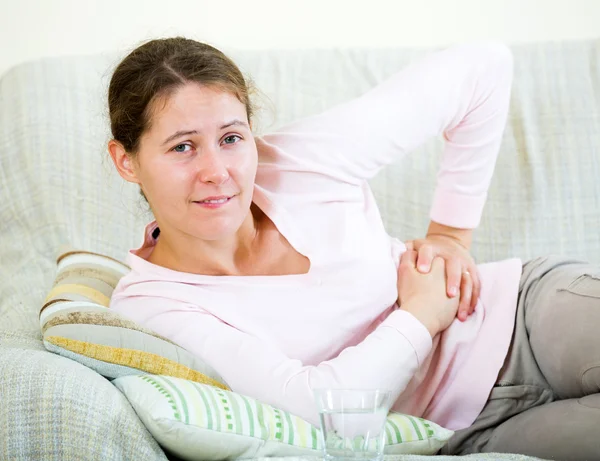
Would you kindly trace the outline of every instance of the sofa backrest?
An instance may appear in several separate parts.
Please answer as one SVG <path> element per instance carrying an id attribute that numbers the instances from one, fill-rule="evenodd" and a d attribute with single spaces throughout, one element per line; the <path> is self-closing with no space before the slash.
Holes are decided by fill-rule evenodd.
<path id="1" fill-rule="evenodd" d="M 40 60 L 15 67 L 0 79 L 0 328 L 37 329 L 37 311 L 55 275 L 55 256 L 63 243 L 123 259 L 128 249 L 139 244 L 143 227 L 150 217 L 136 187 L 124 183 L 114 172 L 105 147 L 109 137 L 105 96 L 110 73 L 118 61 L 118 56 L 89 56 Z M 475 233 L 473 252 L 479 263 L 516 256 L 525 259 L 554 252 L 600 263 L 600 67 L 600 41 L 514 45 L 515 75 L 510 116 L 480 228 Z M 259 102 L 264 107 L 258 122 L 258 134 L 359 95 L 428 50 L 378 49 L 255 51 L 226 50 L 264 93 Z M 441 149 L 441 140 L 432 140 L 405 159 L 385 170 L 371 182 L 389 232 L 404 240 L 423 236 L 429 222 L 428 216 Z"/>

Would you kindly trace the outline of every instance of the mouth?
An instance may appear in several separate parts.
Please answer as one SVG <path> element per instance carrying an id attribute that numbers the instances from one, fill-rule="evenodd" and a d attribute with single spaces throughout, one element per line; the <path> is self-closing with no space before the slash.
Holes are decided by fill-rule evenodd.
<path id="1" fill-rule="evenodd" d="M 235 196 L 220 196 L 218 197 L 209 197 L 200 201 L 194 201 L 195 204 L 202 206 L 206 208 L 218 208 L 223 206 L 230 202 Z"/>

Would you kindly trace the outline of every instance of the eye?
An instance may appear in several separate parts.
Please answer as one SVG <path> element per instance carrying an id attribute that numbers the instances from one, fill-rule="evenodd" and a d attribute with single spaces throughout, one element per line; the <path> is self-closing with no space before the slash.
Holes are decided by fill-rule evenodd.
<path id="1" fill-rule="evenodd" d="M 179 153 L 184 153 L 190 150 L 191 148 L 192 147 L 188 144 L 180 144 L 176 146 L 171 150 Z"/>
<path id="2" fill-rule="evenodd" d="M 240 136 L 236 135 L 230 135 L 226 137 L 223 140 L 225 144 L 233 144 L 237 142 L 237 140 L 241 140 L 242 139 Z"/>

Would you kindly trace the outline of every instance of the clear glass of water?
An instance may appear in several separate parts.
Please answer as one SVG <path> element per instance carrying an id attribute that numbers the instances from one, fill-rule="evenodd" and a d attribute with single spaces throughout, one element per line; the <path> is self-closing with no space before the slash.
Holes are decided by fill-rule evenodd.
<path id="1" fill-rule="evenodd" d="M 312 389 L 320 418 L 321 432 L 321 439 L 325 461 L 360 460 L 369 460 L 378 461 L 382 460 L 385 440 L 385 422 L 392 403 L 390 391 L 381 389 L 365 390 L 331 389 Z"/>

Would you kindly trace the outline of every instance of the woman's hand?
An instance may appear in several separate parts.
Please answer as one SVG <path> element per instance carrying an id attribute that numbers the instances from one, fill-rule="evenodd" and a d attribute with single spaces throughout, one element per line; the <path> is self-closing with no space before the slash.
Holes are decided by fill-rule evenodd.
<path id="1" fill-rule="evenodd" d="M 408 250 L 402 254 L 399 265 L 397 285 L 398 289 L 398 304 L 400 309 L 405 310 L 415 316 L 428 330 L 432 337 L 445 330 L 455 319 L 459 303 L 458 297 L 448 297 L 446 290 L 445 262 L 443 258 L 435 257 L 431 263 L 431 270 L 424 274 L 416 269 L 418 252 L 412 250 Z"/>
<path id="2" fill-rule="evenodd" d="M 406 242 L 407 249 L 417 251 L 417 267 L 420 272 L 425 273 L 429 272 L 434 257 L 442 257 L 445 261 L 447 284 L 447 296 L 454 297 L 460 295 L 460 304 L 458 310 L 458 319 L 464 322 L 475 309 L 480 292 L 481 285 L 476 265 L 468 249 L 452 237 L 441 235 L 429 235 L 425 238 Z"/>

